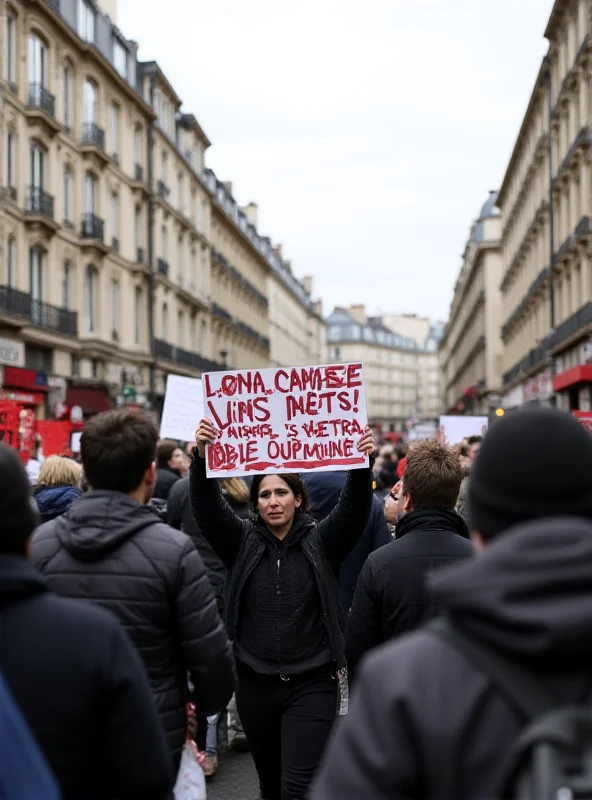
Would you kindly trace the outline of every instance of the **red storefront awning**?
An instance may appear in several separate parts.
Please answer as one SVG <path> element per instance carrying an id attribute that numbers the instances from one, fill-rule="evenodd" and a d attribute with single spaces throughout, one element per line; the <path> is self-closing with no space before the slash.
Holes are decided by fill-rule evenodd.
<path id="1" fill-rule="evenodd" d="M 556 376 L 553 381 L 553 388 L 556 393 L 578 384 L 585 383 L 592 383 L 592 364 L 585 364 L 570 369 Z"/>
<path id="2" fill-rule="evenodd" d="M 109 410 L 112 406 L 109 396 L 108 391 L 105 387 L 90 387 L 86 388 L 70 387 L 66 391 L 66 404 L 71 407 L 77 406 L 81 407 L 84 414 L 90 414 L 99 413 L 103 411 Z"/>

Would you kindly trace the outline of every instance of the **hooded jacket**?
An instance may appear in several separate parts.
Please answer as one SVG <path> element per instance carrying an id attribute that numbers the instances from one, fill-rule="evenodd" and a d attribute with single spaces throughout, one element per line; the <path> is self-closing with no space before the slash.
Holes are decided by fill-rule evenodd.
<path id="1" fill-rule="evenodd" d="M 338 594 L 338 581 L 341 564 L 361 535 L 367 523 L 372 501 L 372 473 L 370 468 L 349 472 L 338 506 L 320 524 L 300 512 L 296 515 L 292 529 L 280 543 L 261 521 L 243 520 L 237 517 L 222 496 L 218 482 L 206 477 L 205 459 L 195 457 L 190 472 L 191 503 L 198 526 L 229 571 L 226 599 L 226 624 L 239 660 L 258 672 L 272 674 L 301 674 L 334 660 L 340 670 L 346 666 Z M 271 636 L 279 630 L 280 643 L 272 660 L 268 656 Z M 302 647 L 296 647 L 300 633 Z"/>
<path id="2" fill-rule="evenodd" d="M 97 606 L 61 598 L 50 592 L 42 577 L 23 557 L 0 555 L 0 670 L 13 697 L 59 783 L 63 800 L 107 800 L 114 797 L 164 800 L 174 783 L 174 769 L 141 661 L 131 643 L 113 616 Z"/>
<path id="3" fill-rule="evenodd" d="M 48 486 L 38 485 L 33 492 L 39 513 L 41 524 L 50 521 L 65 513 L 71 504 L 80 497 L 82 496 L 82 492 L 79 488 L 70 485 L 56 486 Z"/>
<path id="4" fill-rule="evenodd" d="M 416 628 L 433 614 L 433 607 L 428 595 L 426 577 L 431 571 L 471 556 L 474 550 L 468 539 L 469 533 L 464 521 L 455 512 L 443 510 L 418 510 L 406 514 L 397 524 L 396 539 L 369 556 L 360 575 L 346 630 L 346 651 L 350 672 L 354 674 L 363 655 L 373 647 Z"/>
<path id="5" fill-rule="evenodd" d="M 232 695 L 235 680 L 233 656 L 202 561 L 189 537 L 161 522 L 155 512 L 120 492 L 93 491 L 71 506 L 65 515 L 40 527 L 33 540 L 32 560 L 43 573 L 49 586 L 60 595 L 92 600 L 111 611 L 127 631 L 143 659 L 156 703 L 172 752 L 177 755 L 183 747 L 186 732 L 187 672 L 191 673 L 197 706 L 206 713 L 213 713 L 224 707 Z"/>
<path id="6" fill-rule="evenodd" d="M 429 631 L 420 631 L 388 644 L 369 656 L 361 670 L 349 713 L 328 751 L 326 762 L 312 795 L 313 800 L 352 800 L 364 797 L 380 800 L 426 798 L 437 800 L 489 800 L 493 795 L 508 751 L 524 724 L 494 683 L 450 644 Z M 430 596 L 459 628 L 536 672 L 560 703 L 579 703 L 590 696 L 592 685 L 592 521 L 563 517 L 528 522 L 508 531 L 490 544 L 478 556 L 432 576 Z"/>

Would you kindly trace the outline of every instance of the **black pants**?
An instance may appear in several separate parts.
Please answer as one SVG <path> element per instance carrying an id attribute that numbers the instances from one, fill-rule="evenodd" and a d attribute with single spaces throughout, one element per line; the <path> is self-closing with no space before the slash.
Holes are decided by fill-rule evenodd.
<path id="1" fill-rule="evenodd" d="M 284 680 L 278 675 L 272 676 L 258 674 L 239 664 L 237 692 L 237 708 L 259 777 L 262 800 L 304 800 L 320 761 L 336 715 L 338 682 L 330 666 Z"/>

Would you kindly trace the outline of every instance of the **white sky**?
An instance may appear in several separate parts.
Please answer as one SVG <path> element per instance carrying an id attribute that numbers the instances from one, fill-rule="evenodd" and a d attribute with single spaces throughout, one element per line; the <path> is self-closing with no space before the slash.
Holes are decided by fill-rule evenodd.
<path id="1" fill-rule="evenodd" d="M 297 276 L 314 275 L 314 295 L 322 297 L 326 314 L 337 304 L 365 303 L 369 312 L 413 312 L 445 320 L 470 225 L 490 191 L 501 183 L 546 47 L 543 34 L 554 0 L 247 0 L 118 0 L 117 23 L 126 37 L 139 42 L 141 60 L 157 60 L 184 103 L 184 110 L 195 114 L 213 144 L 205 158 L 220 180 L 232 180 L 234 197 L 242 206 L 253 200 L 259 205 L 259 232 L 280 243 Z"/>

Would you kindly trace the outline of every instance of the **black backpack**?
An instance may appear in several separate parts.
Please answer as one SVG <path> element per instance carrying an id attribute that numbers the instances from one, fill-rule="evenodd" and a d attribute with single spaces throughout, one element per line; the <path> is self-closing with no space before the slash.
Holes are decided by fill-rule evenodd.
<path id="1" fill-rule="evenodd" d="M 439 617 L 428 622 L 426 628 L 451 644 L 494 682 L 496 686 L 523 719 L 525 724 L 519 736 L 509 749 L 506 767 L 501 773 L 495 800 L 592 800 L 592 704 L 579 705 L 560 705 L 548 692 L 534 674 L 502 656 L 493 649 L 462 631 L 447 618 Z"/>

